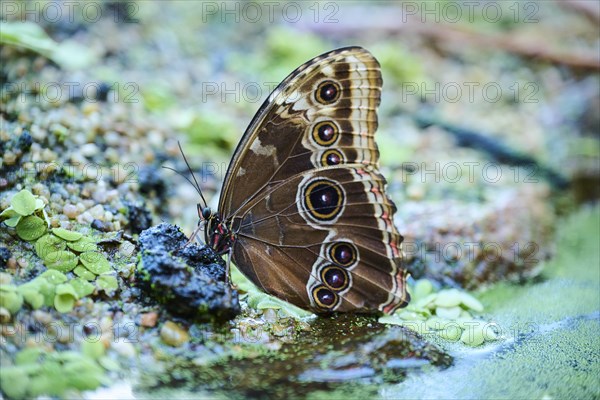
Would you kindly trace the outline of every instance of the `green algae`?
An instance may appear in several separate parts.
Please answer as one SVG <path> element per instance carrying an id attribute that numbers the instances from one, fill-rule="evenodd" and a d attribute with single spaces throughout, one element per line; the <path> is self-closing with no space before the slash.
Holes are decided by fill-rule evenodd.
<path id="1" fill-rule="evenodd" d="M 559 224 L 556 257 L 546 263 L 541 282 L 518 285 L 505 283 L 496 285 L 478 296 L 491 316 L 498 322 L 504 341 L 477 352 L 458 347 L 452 350 L 457 359 L 456 365 L 444 371 L 410 379 L 387 392 L 384 397 L 398 398 L 597 398 L 600 394 L 600 338 L 597 333 L 600 327 L 600 283 L 598 267 L 600 256 L 598 241 L 600 234 L 600 207 L 584 208 Z"/>
<path id="2" fill-rule="evenodd" d="M 597 241 L 600 237 L 600 209 L 596 207 L 592 209 L 584 209 L 559 225 L 556 255 L 553 259 L 545 263 L 541 281 L 520 286 L 506 283 L 499 284 L 481 294 L 480 298 L 488 310 L 499 322 L 512 323 L 548 323 L 575 315 L 582 315 L 597 311 L 600 303 L 599 285 L 600 281 L 600 252 Z"/>
<path id="3" fill-rule="evenodd" d="M 598 380 L 600 373 L 600 337 L 598 333 L 600 325 L 597 314 L 590 319 L 566 321 L 562 327 L 547 334 L 537 335 L 530 340 L 525 341 L 508 354 L 497 355 L 481 363 L 480 367 L 472 369 L 472 380 L 478 383 L 478 398 L 596 398 L 600 395 L 600 386 Z M 470 397 L 473 392 L 465 388 L 458 393 L 459 397 Z"/>

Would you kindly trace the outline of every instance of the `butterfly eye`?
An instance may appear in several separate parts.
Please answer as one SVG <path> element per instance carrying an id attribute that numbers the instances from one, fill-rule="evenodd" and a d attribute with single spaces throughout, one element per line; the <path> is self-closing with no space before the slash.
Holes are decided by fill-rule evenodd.
<path id="1" fill-rule="evenodd" d="M 328 80 L 320 83 L 317 88 L 315 96 L 317 101 L 322 104 L 328 105 L 333 103 L 339 99 L 340 93 L 340 88 L 338 84 L 332 81 Z"/>
<path id="2" fill-rule="evenodd" d="M 329 121 L 324 121 L 315 125 L 313 129 L 312 135 L 313 139 L 318 145 L 323 146 L 327 146 L 331 145 L 336 142 L 339 136 L 339 130 L 337 126 L 333 123 Z"/>
<path id="3" fill-rule="evenodd" d="M 333 165 L 337 165 L 341 163 L 343 159 L 343 156 L 340 151 L 333 149 L 325 151 L 322 156 L 321 161 L 322 165 L 332 166 Z"/>
<path id="4" fill-rule="evenodd" d="M 304 200 L 305 209 L 316 219 L 322 221 L 330 221 L 336 218 L 341 213 L 344 200 L 344 196 L 338 185 L 332 181 L 322 179 L 311 182 L 305 191 Z"/>
<path id="5" fill-rule="evenodd" d="M 341 291 L 346 289 L 349 285 L 350 278 L 349 280 L 348 272 L 339 267 L 330 265 L 326 267 L 321 270 L 321 279 L 324 284 L 330 288 L 337 291 Z"/>
<path id="6" fill-rule="evenodd" d="M 345 242 L 337 242 L 330 248 L 329 253 L 330 259 L 335 263 L 344 267 L 349 267 L 356 263 L 358 252 L 356 248 L 353 244 Z"/>
<path id="7" fill-rule="evenodd" d="M 337 294 L 323 286 L 317 286 L 312 290 L 312 295 L 317 305 L 323 308 L 328 309 L 332 308 L 339 302 L 339 298 Z"/>
<path id="8" fill-rule="evenodd" d="M 212 215 L 212 210 L 208 207 L 206 207 L 202 209 L 202 218 L 206 220 L 210 219 L 210 218 Z"/>

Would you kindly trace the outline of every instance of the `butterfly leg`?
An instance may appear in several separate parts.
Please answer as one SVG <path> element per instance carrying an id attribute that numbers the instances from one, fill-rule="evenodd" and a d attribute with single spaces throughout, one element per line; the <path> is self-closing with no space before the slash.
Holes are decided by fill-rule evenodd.
<path id="1" fill-rule="evenodd" d="M 231 247 L 228 252 L 226 267 L 226 282 L 227 284 L 231 284 L 230 273 L 230 266 L 232 254 L 233 249 Z"/>
<path id="2" fill-rule="evenodd" d="M 205 224 L 205 220 L 200 220 L 197 226 L 197 227 L 192 234 L 186 244 L 181 247 L 181 248 L 185 248 L 186 247 L 196 240 L 201 243 L 201 244 L 206 245 L 206 244 L 202 242 L 202 240 L 198 237 L 198 233 L 204 229 Z"/>

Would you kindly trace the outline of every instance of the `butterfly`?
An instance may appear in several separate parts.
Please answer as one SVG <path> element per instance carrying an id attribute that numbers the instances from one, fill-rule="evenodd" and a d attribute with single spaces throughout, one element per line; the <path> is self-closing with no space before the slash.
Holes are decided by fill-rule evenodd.
<path id="1" fill-rule="evenodd" d="M 199 204 L 200 225 L 204 230 L 205 242 L 220 254 L 227 254 L 243 274 L 264 291 L 300 307 L 317 313 L 340 312 L 376 312 L 391 313 L 409 303 L 406 287 L 407 272 L 401 266 L 401 236 L 392 222 L 396 208 L 385 192 L 386 181 L 378 169 L 379 152 L 373 136 L 378 126 L 377 114 L 382 86 L 380 65 L 368 51 L 360 47 L 345 47 L 325 53 L 301 65 L 279 84 L 262 105 L 250 123 L 235 151 L 225 177 L 217 212 Z"/>

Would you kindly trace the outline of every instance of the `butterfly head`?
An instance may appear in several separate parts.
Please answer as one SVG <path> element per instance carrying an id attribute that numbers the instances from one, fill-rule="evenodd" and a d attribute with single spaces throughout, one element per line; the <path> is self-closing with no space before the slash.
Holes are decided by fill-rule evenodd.
<path id="1" fill-rule="evenodd" d="M 228 252 L 233 244 L 235 237 L 226 223 L 222 220 L 220 215 L 208 207 L 202 207 L 200 203 L 197 205 L 199 217 L 205 228 L 205 242 L 219 254 L 223 254 Z"/>

